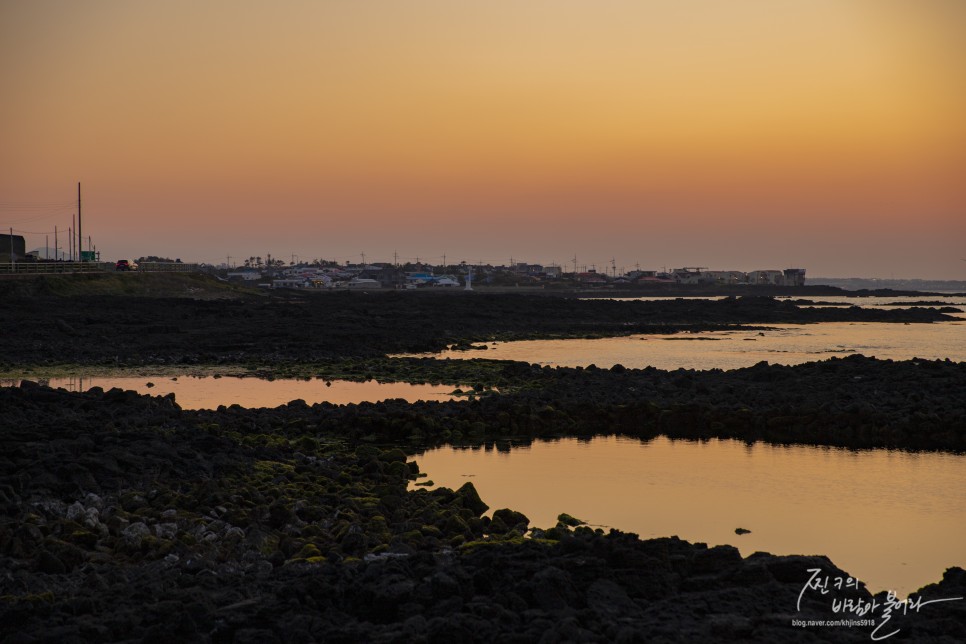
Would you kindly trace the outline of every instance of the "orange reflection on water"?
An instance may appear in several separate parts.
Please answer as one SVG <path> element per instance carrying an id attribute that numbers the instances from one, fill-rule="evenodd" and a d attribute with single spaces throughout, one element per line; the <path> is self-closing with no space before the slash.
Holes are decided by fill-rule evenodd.
<path id="1" fill-rule="evenodd" d="M 966 322 L 943 322 L 926 324 L 851 323 L 842 322 L 799 325 L 772 325 L 765 331 L 733 330 L 670 334 L 655 334 L 593 339 L 566 339 L 495 342 L 488 345 L 486 351 L 446 351 L 433 357 L 458 359 L 479 358 L 520 361 L 544 365 L 572 367 L 594 365 L 605 369 L 619 363 L 628 368 L 655 367 L 659 369 L 737 369 L 751 366 L 761 361 L 777 364 L 791 365 L 857 354 L 883 359 L 904 360 L 915 358 L 966 361 Z"/>
<path id="2" fill-rule="evenodd" d="M 716 440 L 704 443 L 656 439 L 647 443 L 625 438 L 603 437 L 584 442 L 571 439 L 535 443 L 506 452 L 446 448 L 431 450 L 417 457 L 420 468 L 438 485 L 455 488 L 471 480 L 491 510 L 507 507 L 524 512 L 535 527 L 551 527 L 563 511 L 593 524 L 636 533 L 645 538 L 675 535 L 690 541 L 735 545 L 745 557 L 758 550 L 779 554 L 824 554 L 841 568 L 866 583 L 871 591 L 891 589 L 905 595 L 938 580 L 949 565 L 966 566 L 966 455 L 806 447 L 785 447 Z M 735 535 L 738 527 L 751 530 L 751 534 Z"/>
<path id="3" fill-rule="evenodd" d="M 326 401 L 335 404 L 374 402 L 391 399 L 403 399 L 409 402 L 448 399 L 456 387 L 449 385 L 412 384 L 406 383 L 380 383 L 373 380 L 362 382 L 338 380 L 299 380 L 287 379 L 267 380 L 255 378 L 221 377 L 208 376 L 202 377 L 186 376 L 176 377 L 94 377 L 51 378 L 48 386 L 76 391 L 85 391 L 96 386 L 106 390 L 117 388 L 137 391 L 142 394 L 163 395 L 174 393 L 176 402 L 184 409 L 213 409 L 221 405 L 238 404 L 246 408 L 275 407 L 300 398 L 309 404 Z M 8 384 L 20 384 L 15 381 Z"/>

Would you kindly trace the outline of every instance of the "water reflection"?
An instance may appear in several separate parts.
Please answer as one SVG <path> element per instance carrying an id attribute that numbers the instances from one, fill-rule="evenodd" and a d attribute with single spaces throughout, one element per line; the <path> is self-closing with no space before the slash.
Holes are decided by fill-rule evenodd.
<path id="1" fill-rule="evenodd" d="M 416 457 L 420 467 L 438 485 L 456 488 L 470 479 L 492 509 L 507 507 L 524 512 L 538 528 L 554 526 L 558 513 L 566 512 L 594 524 L 637 533 L 643 538 L 676 535 L 687 540 L 738 546 L 744 556 L 760 550 L 778 554 L 823 554 L 875 590 L 892 589 L 905 594 L 940 579 L 947 566 L 966 566 L 966 495 L 966 456 L 874 450 L 858 451 L 817 447 L 786 447 L 717 440 L 700 443 L 659 438 L 646 443 L 626 438 L 602 437 L 587 441 L 571 439 L 535 443 L 503 452 L 492 449 L 434 449 Z M 738 527 L 751 530 L 751 534 L 735 535 Z"/>
<path id="2" fill-rule="evenodd" d="M 869 309 L 888 309 L 916 307 L 921 308 L 959 307 L 966 306 L 966 297 L 959 294 L 919 294 L 910 296 L 857 296 L 853 295 L 841 296 L 829 295 L 787 296 L 774 296 L 775 300 L 790 301 L 801 307 L 823 306 L 854 307 Z M 590 300 L 594 299 L 624 301 L 663 301 L 686 300 L 718 301 L 728 299 L 728 296 L 695 296 L 687 297 L 665 296 L 652 296 L 648 297 L 618 298 L 585 298 Z"/>
<path id="3" fill-rule="evenodd" d="M 519 341 L 490 343 L 485 351 L 447 351 L 435 357 L 456 359 L 480 358 L 513 360 L 552 366 L 586 366 L 593 364 L 604 369 L 619 363 L 630 368 L 655 367 L 661 369 L 735 369 L 751 366 L 761 361 L 789 365 L 857 354 L 883 359 L 904 360 L 915 358 L 966 361 L 966 322 L 944 322 L 931 324 L 827 323 L 803 325 L 775 325 L 764 331 L 735 330 L 691 333 L 642 335 L 613 338 Z"/>
<path id="4" fill-rule="evenodd" d="M 966 298 L 960 295 L 950 296 L 918 295 L 914 296 L 869 296 L 865 297 L 845 296 L 821 296 L 800 298 L 793 296 L 782 296 L 775 299 L 789 300 L 803 307 L 817 306 L 815 307 L 830 306 L 846 307 L 853 306 L 866 309 L 871 309 L 922 308 L 961 307 L 966 306 Z M 804 304 L 805 300 L 813 302 L 811 304 Z"/>
<path id="5" fill-rule="evenodd" d="M 184 409 L 209 409 L 236 404 L 250 408 L 279 406 L 299 398 L 310 404 L 326 401 L 335 404 L 374 402 L 391 399 L 403 399 L 409 402 L 449 399 L 456 388 L 452 385 L 411 384 L 407 383 L 380 383 L 373 380 L 362 382 L 339 380 L 304 380 L 284 379 L 268 380 L 252 378 L 205 376 L 155 377 L 78 377 L 52 378 L 43 383 L 55 388 L 59 387 L 74 391 L 85 391 L 95 386 L 108 390 L 115 387 L 144 394 L 163 395 L 174 393 L 177 403 Z M 19 386 L 19 379 L 0 382 L 7 386 Z M 464 392 L 470 387 L 462 386 Z"/>

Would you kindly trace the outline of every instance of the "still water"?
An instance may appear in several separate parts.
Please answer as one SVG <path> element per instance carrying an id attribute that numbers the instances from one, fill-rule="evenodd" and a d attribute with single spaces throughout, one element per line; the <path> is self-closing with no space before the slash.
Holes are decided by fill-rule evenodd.
<path id="1" fill-rule="evenodd" d="M 796 302 L 801 307 L 827 306 L 889 309 L 919 307 L 923 308 L 956 307 L 960 308 L 966 306 L 966 296 L 950 294 L 939 294 L 935 295 L 922 294 L 911 296 L 867 296 L 863 297 L 853 296 L 779 296 L 773 299 Z M 725 296 L 711 297 L 679 297 L 655 296 L 653 297 L 623 298 L 586 298 L 590 299 L 602 299 L 624 301 L 655 301 L 696 300 L 713 301 L 729 299 Z M 807 300 L 812 304 L 804 304 Z"/>
<path id="2" fill-rule="evenodd" d="M 307 380 L 284 379 L 268 380 L 252 378 L 203 376 L 159 377 L 94 377 L 51 378 L 42 382 L 54 388 L 63 388 L 73 391 L 85 391 L 95 386 L 108 390 L 115 387 L 144 394 L 163 395 L 174 393 L 176 402 L 184 409 L 214 409 L 221 405 L 229 406 L 235 404 L 250 408 L 273 408 L 301 398 L 308 404 L 323 402 L 342 404 L 373 402 L 391 399 L 403 399 L 409 402 L 424 400 L 448 400 L 456 387 L 449 385 L 394 383 L 382 383 L 372 380 L 364 382 L 337 380 Z M 19 380 L 3 380 L 0 384 L 8 386 L 19 386 Z M 463 385 L 464 392 L 470 388 Z"/>
<path id="3" fill-rule="evenodd" d="M 873 296 L 865 297 L 843 296 L 823 296 L 802 298 L 792 297 L 780 297 L 775 299 L 797 302 L 809 300 L 814 304 L 798 304 L 803 307 L 814 306 L 831 306 L 846 307 L 853 306 L 861 308 L 890 309 L 918 307 L 916 308 L 929 308 L 950 307 L 961 308 L 966 306 L 966 297 L 960 296 L 945 296 L 917 295 L 915 296 L 897 296 L 887 297 Z"/>
<path id="4" fill-rule="evenodd" d="M 826 323 L 802 325 L 775 325 L 764 331 L 736 330 L 670 334 L 640 335 L 613 338 L 517 341 L 489 343 L 486 350 L 446 351 L 435 355 L 442 358 L 462 359 L 481 358 L 514 360 L 543 365 L 572 367 L 594 365 L 605 369 L 619 363 L 628 368 L 655 367 L 661 369 L 733 369 L 751 366 L 761 361 L 789 365 L 857 354 L 884 359 L 903 360 L 915 358 L 966 361 L 966 321 L 924 324 L 850 323 Z"/>
<path id="5" fill-rule="evenodd" d="M 527 514 L 533 527 L 553 527 L 560 512 L 571 514 L 595 526 L 612 527 L 647 538 L 674 535 L 693 542 L 735 545 L 745 557 L 758 550 L 779 554 L 826 554 L 837 566 L 864 582 L 871 591 L 894 590 L 903 596 L 940 579 L 946 567 L 966 565 L 966 455 L 809 447 L 788 447 L 717 440 L 701 443 L 658 438 L 645 443 L 631 438 L 601 437 L 583 442 L 568 438 L 505 451 L 443 448 L 428 451 L 416 457 L 421 469 L 437 485 L 456 488 L 470 480 L 492 510 L 509 507 Z M 735 535 L 736 527 L 751 530 L 751 534 Z"/>
<path id="6" fill-rule="evenodd" d="M 569 439 L 539 443 L 507 451 L 436 449 L 417 457 L 421 467 L 437 485 L 456 488 L 470 479 L 492 509 L 508 507 L 524 512 L 536 527 L 551 527 L 563 511 L 594 524 L 637 533 L 644 538 L 673 535 L 692 541 L 736 545 L 745 556 L 759 550 L 780 554 L 825 554 L 838 566 L 863 580 L 872 591 L 891 589 L 905 595 L 940 579 L 946 567 L 966 564 L 966 456 L 879 450 L 853 451 L 831 448 L 784 447 L 716 440 L 700 443 L 656 439 L 647 443 L 611 437 L 582 442 Z M 547 365 L 608 367 L 619 363 L 629 367 L 734 369 L 762 362 L 793 364 L 859 353 L 884 359 L 945 359 L 966 362 L 966 320 L 930 324 L 832 323 L 776 326 L 764 331 L 724 331 L 668 335 L 646 335 L 594 340 L 554 340 L 493 343 L 486 351 L 448 352 L 436 357 L 508 359 Z M 246 407 L 275 407 L 295 399 L 342 404 L 398 398 L 409 400 L 448 400 L 455 386 L 343 381 L 266 380 L 230 377 L 53 378 L 48 384 L 75 390 L 118 387 L 156 395 L 174 394 L 182 408 L 201 409 L 236 403 Z M 751 530 L 751 534 L 735 535 L 738 527 Z M 888 302 L 866 302 L 870 306 L 887 306 Z"/>

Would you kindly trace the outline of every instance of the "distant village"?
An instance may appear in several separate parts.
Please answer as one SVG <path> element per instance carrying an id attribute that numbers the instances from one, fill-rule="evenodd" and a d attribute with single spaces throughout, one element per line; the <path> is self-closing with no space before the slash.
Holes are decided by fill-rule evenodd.
<path id="1" fill-rule="evenodd" d="M 641 286 L 680 285 L 747 285 L 802 286 L 805 282 L 805 269 L 795 268 L 781 270 L 729 271 L 713 271 L 703 267 L 685 267 L 662 271 L 634 270 L 618 274 L 616 269 L 609 272 L 594 269 L 566 272 L 558 265 L 547 266 L 522 262 L 509 265 L 471 264 L 432 265 L 421 263 L 392 264 L 380 263 L 339 264 L 330 260 L 286 265 L 278 260 L 269 260 L 263 265 L 259 262 L 249 262 L 247 267 L 229 269 L 223 264 L 220 268 L 227 279 L 252 282 L 271 288 L 361 289 L 390 288 L 395 289 L 460 288 L 471 290 L 474 286 L 615 288 Z"/>
<path id="2" fill-rule="evenodd" d="M 505 265 L 457 263 L 436 265 L 424 262 L 391 263 L 383 262 L 339 263 L 333 260 L 295 261 L 295 255 L 290 263 L 270 256 L 245 258 L 241 266 L 182 263 L 180 259 L 151 256 L 103 263 L 95 250 L 65 257 L 58 251 L 51 260 L 51 249 L 45 246 L 27 252 L 23 236 L 0 234 L 0 272 L 62 272 L 83 269 L 97 270 L 154 271 L 200 271 L 212 273 L 222 279 L 251 283 L 268 288 L 351 289 L 393 289 L 458 288 L 472 290 L 473 286 L 559 288 L 625 288 L 671 285 L 737 286 L 742 285 L 801 286 L 805 284 L 805 268 L 757 270 L 747 272 L 732 270 L 710 270 L 706 267 L 685 267 L 659 271 L 643 270 L 618 271 L 613 262 L 609 271 L 575 265 L 569 271 L 557 264 L 547 265 L 517 262 Z"/>

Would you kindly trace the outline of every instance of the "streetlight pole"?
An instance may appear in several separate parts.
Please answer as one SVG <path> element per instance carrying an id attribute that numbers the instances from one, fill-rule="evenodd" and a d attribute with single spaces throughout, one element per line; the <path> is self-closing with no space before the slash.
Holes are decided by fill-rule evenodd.
<path id="1" fill-rule="evenodd" d="M 77 216 L 77 228 L 78 250 L 78 260 L 83 262 L 83 254 L 82 247 L 83 243 L 82 228 L 81 199 L 81 183 L 78 181 L 77 192 L 77 207 L 78 211 Z"/>

